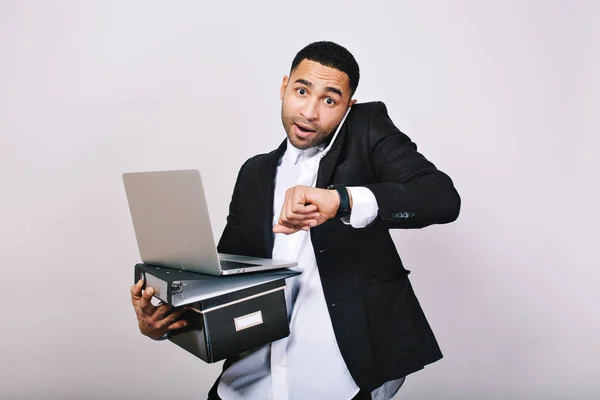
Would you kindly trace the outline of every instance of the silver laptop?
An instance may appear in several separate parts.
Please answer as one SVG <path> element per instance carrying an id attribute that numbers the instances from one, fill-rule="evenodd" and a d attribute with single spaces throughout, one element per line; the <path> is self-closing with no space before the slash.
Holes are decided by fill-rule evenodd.
<path id="1" fill-rule="evenodd" d="M 216 247 L 210 222 L 208 210 L 200 174 L 198 170 L 176 170 L 170 171 L 135 172 L 123 173 L 123 180 L 139 250 L 142 261 L 147 264 L 175 268 L 212 275 L 224 275 L 244 273 L 297 266 L 297 262 L 267 259 L 218 253 Z"/>

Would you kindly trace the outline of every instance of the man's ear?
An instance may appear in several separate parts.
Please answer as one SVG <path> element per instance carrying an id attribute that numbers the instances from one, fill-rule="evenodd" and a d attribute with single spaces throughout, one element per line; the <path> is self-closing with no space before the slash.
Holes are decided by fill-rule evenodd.
<path id="1" fill-rule="evenodd" d="M 283 102 L 284 93 L 287 87 L 289 80 L 288 76 L 284 76 L 280 90 L 280 100 L 282 100 Z"/>
<path id="2" fill-rule="evenodd" d="M 350 107 L 354 105 L 357 101 L 357 99 L 354 99 L 350 101 L 349 106 Z"/>

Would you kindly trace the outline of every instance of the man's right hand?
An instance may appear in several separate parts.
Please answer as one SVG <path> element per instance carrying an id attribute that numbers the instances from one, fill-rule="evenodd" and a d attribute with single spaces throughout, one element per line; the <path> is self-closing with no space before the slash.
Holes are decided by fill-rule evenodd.
<path id="1" fill-rule="evenodd" d="M 142 291 L 143 284 L 143 280 L 140 279 L 135 285 L 131 286 L 131 290 L 132 303 L 136 313 L 138 321 L 138 325 L 141 333 L 153 339 L 159 339 L 163 337 L 165 333 L 185 327 L 189 324 L 186 320 L 179 319 L 186 310 L 183 308 L 170 311 L 173 307 L 163 304 L 155 307 L 151 302 L 154 291 L 151 287 Z"/>

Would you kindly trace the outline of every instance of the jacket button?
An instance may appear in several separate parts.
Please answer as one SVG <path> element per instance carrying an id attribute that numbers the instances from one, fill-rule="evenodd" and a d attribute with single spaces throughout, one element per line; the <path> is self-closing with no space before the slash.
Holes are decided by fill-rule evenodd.
<path id="1" fill-rule="evenodd" d="M 390 212 L 392 219 L 407 219 L 413 217 L 414 217 L 414 213 L 410 212 Z"/>

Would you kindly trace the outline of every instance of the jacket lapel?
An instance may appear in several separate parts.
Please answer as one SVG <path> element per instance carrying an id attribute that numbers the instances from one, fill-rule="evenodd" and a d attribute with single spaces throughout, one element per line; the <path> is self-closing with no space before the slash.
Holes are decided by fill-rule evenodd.
<path id="1" fill-rule="evenodd" d="M 339 156 L 344 143 L 347 129 L 347 123 L 344 123 L 333 145 L 326 155 L 321 159 L 318 172 L 316 186 L 318 188 L 326 188 L 329 184 Z"/>
<path id="2" fill-rule="evenodd" d="M 267 255 L 266 258 L 271 258 L 274 242 L 274 234 L 272 230 L 273 209 L 275 182 L 277 167 L 278 162 L 286 150 L 287 144 L 287 139 L 285 139 L 278 148 L 265 156 L 261 161 L 258 167 L 258 172 L 256 175 L 257 193 L 259 200 L 256 205 L 257 216 L 256 220 L 260 226 L 263 240 L 262 241 L 265 245 L 264 251 Z"/>

